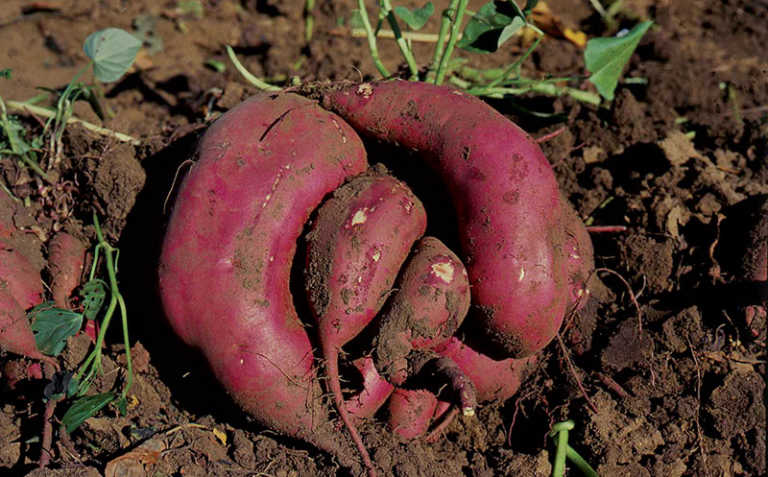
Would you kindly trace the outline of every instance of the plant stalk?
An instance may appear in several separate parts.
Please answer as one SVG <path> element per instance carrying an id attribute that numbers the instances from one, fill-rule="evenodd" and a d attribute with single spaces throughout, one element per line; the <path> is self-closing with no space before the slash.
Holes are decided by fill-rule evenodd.
<path id="1" fill-rule="evenodd" d="M 395 16 L 390 0 L 381 0 L 380 3 L 383 8 L 383 12 L 393 32 L 397 44 L 402 54 L 405 59 L 411 73 L 410 80 L 418 80 L 418 68 L 411 49 L 403 37 L 402 32 Z"/>
<path id="2" fill-rule="evenodd" d="M 376 36 L 371 27 L 366 6 L 365 5 L 364 0 L 358 0 L 358 9 L 360 13 L 360 19 L 367 37 L 371 57 L 377 69 L 382 76 L 386 78 L 390 76 L 390 71 L 385 67 L 380 58 L 376 42 Z"/>
<path id="3" fill-rule="evenodd" d="M 450 33 L 447 44 L 440 59 L 436 72 L 435 84 L 440 85 L 443 83 L 447 70 L 448 61 L 453 52 L 454 46 L 458 39 L 461 23 L 469 0 L 459 0 L 456 8 L 454 17 L 451 24 Z"/>
<path id="4" fill-rule="evenodd" d="M 122 142 L 125 142 L 137 146 L 141 144 L 140 140 L 131 136 L 110 130 L 85 121 L 71 115 L 67 120 L 67 124 L 78 124 L 84 128 L 95 133 L 105 136 L 112 137 Z M 56 117 L 56 112 L 52 110 L 23 102 L 13 101 L 8 100 L 7 104 L 10 109 L 25 112 L 52 119 Z"/>

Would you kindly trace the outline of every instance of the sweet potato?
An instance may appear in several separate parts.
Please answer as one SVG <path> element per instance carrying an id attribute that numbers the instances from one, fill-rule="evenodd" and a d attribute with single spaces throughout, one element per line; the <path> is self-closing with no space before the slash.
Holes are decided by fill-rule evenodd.
<path id="1" fill-rule="evenodd" d="M 295 310 L 289 287 L 291 265 L 304 223 L 326 194 L 337 188 L 346 178 L 362 173 L 367 167 L 364 148 L 358 136 L 344 121 L 305 98 L 289 94 L 264 94 L 251 98 L 222 116 L 207 130 L 198 147 L 198 160 L 180 186 L 161 251 L 159 283 L 163 306 L 172 327 L 185 343 L 202 350 L 213 372 L 235 401 L 261 424 L 335 454 L 346 465 L 356 465 L 347 441 L 337 438 L 317 379 L 310 340 Z"/>
<path id="2" fill-rule="evenodd" d="M 414 241 L 424 233 L 426 226 L 426 214 L 423 206 L 407 186 L 390 176 L 373 173 L 357 177 L 335 191 L 333 197 L 321 206 L 313 228 L 307 237 L 306 289 L 310 306 L 318 324 L 317 333 L 326 366 L 329 390 L 334 394 L 337 409 L 359 450 L 367 467 L 372 468 L 368 454 L 354 424 L 347 413 L 339 379 L 338 356 L 341 347 L 361 332 L 375 316 L 383 304 Z"/>
<path id="3" fill-rule="evenodd" d="M 32 262 L 13 245 L 18 238 L 10 218 L 10 209 L 7 198 L 1 197 L 0 203 L 0 349 L 32 358 L 47 361 L 52 364 L 56 361 L 39 352 L 25 310 L 41 303 L 43 299 L 43 287 L 39 272 Z"/>
<path id="4" fill-rule="evenodd" d="M 335 88 L 322 93 L 322 104 L 341 115 L 356 129 L 378 139 L 420 152 L 442 178 L 451 196 L 458 218 L 460 238 L 472 288 L 472 302 L 479 310 L 488 348 L 495 348 L 496 354 L 511 357 L 524 357 L 538 351 L 553 339 L 563 320 L 568 301 L 568 268 L 565 252 L 565 213 L 552 169 L 536 143 L 520 128 L 478 98 L 450 88 L 406 81 L 390 81 Z"/>
<path id="5" fill-rule="evenodd" d="M 408 370 L 407 356 L 413 350 L 427 350 L 448 340 L 456 331 L 466 315 L 470 304 L 470 293 L 466 269 L 457 256 L 435 237 L 424 237 L 417 245 L 398 279 L 397 290 L 389 300 L 380 322 L 376 343 L 375 354 L 377 367 L 389 381 L 396 385 L 402 385 L 408 375 L 413 374 L 413 370 Z"/>
<path id="6" fill-rule="evenodd" d="M 724 263 L 725 269 L 736 279 L 733 286 L 739 301 L 736 305 L 738 315 L 754 339 L 764 337 L 766 332 L 766 320 L 768 316 L 768 194 L 760 194 L 748 198 L 734 205 L 726 211 L 726 219 L 722 225 L 721 242 L 719 246 L 721 259 Z"/>
<path id="7" fill-rule="evenodd" d="M 594 253 L 592 243 L 588 233 L 577 213 L 564 198 L 560 198 L 565 216 L 564 220 L 566 237 L 565 246 L 568 268 L 568 279 L 569 305 L 576 311 L 584 306 L 590 293 L 587 284 L 594 269 Z"/>
<path id="8" fill-rule="evenodd" d="M 356 360 L 352 363 L 362 377 L 363 385 L 363 390 L 356 395 L 346 400 L 345 405 L 350 418 L 354 420 L 360 420 L 372 417 L 376 412 L 387 400 L 394 389 L 394 386 L 384 379 L 378 372 L 371 357 L 366 356 Z"/>
<path id="9" fill-rule="evenodd" d="M 85 261 L 86 247 L 80 240 L 65 232 L 59 232 L 49 241 L 49 254 L 48 267 L 51 278 L 51 289 L 55 305 L 61 308 L 69 308 L 69 300 L 74 289 L 79 286 Z"/>
<path id="10" fill-rule="evenodd" d="M 52 364 L 56 363 L 53 359 L 44 355 L 37 349 L 34 335 L 30 327 L 30 324 L 23 308 L 9 291 L 2 288 L 2 283 L 0 283 L 0 350 L 8 351 L 35 359 L 43 360 Z"/>
<path id="11" fill-rule="evenodd" d="M 388 404 L 389 416 L 388 422 L 390 429 L 404 440 L 414 439 L 424 434 L 427 430 L 437 407 L 438 401 L 434 394 L 426 390 L 413 390 L 397 388 L 393 393 Z"/>
<path id="12" fill-rule="evenodd" d="M 506 359 L 497 361 L 474 349 L 465 344 L 456 337 L 452 337 L 448 342 L 436 348 L 437 352 L 442 356 L 449 358 L 456 363 L 459 367 L 475 386 L 478 402 L 483 402 L 508 399 L 516 393 L 527 373 L 537 360 L 536 355 L 520 359 Z"/>

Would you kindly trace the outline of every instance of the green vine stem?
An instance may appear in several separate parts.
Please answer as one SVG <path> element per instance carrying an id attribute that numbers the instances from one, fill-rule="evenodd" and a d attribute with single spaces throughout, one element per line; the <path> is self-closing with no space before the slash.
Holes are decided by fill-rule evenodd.
<path id="1" fill-rule="evenodd" d="M 314 14 L 315 0 L 306 0 L 305 7 L 305 40 L 308 44 L 312 39 L 315 20 Z"/>
<path id="2" fill-rule="evenodd" d="M 427 74 L 427 81 L 431 81 L 434 82 L 436 78 L 436 72 L 445 48 L 445 39 L 451 25 L 451 18 L 457 8 L 459 0 L 452 0 L 448 8 L 442 12 L 441 23 L 435 47 L 433 54 L 433 58 Z"/>
<path id="3" fill-rule="evenodd" d="M 125 142 L 136 146 L 141 145 L 141 141 L 134 137 L 107 129 L 85 121 L 73 116 L 67 118 L 67 124 L 71 124 L 76 123 L 88 130 L 104 136 L 112 137 L 122 142 Z M 9 109 L 30 113 L 50 119 L 56 117 L 56 111 L 49 109 L 33 105 L 26 102 L 21 102 L 9 100 L 7 103 Z"/>
<path id="4" fill-rule="evenodd" d="M 119 306 L 122 324 L 123 337 L 125 349 L 127 373 L 126 384 L 121 394 L 121 398 L 125 398 L 132 385 L 133 379 L 132 363 L 127 321 L 127 308 L 123 297 L 118 288 L 117 273 L 117 263 L 119 256 L 119 250 L 111 246 L 104 237 L 95 211 L 93 215 L 94 227 L 97 235 L 98 243 L 94 250 L 94 259 L 90 274 L 90 280 L 95 279 L 96 266 L 100 253 L 104 254 L 106 270 L 108 277 L 110 292 L 110 301 L 101 323 L 94 350 L 90 353 L 78 372 L 76 377 L 80 385 L 77 393 L 82 396 L 88 390 L 91 379 L 96 372 L 102 372 L 102 348 L 107 329 L 117 307 Z"/>
<path id="5" fill-rule="evenodd" d="M 376 36 L 373 31 L 369 19 L 367 9 L 363 0 L 358 0 L 358 8 L 362 24 L 367 38 L 370 54 L 375 66 L 381 75 L 386 78 L 390 76 L 390 73 L 381 60 L 379 54 L 376 40 Z"/>
<path id="6" fill-rule="evenodd" d="M 282 88 L 269 84 L 258 78 L 248 71 L 238 60 L 233 49 L 227 44 L 225 48 L 227 55 L 239 73 L 249 82 L 254 86 L 262 90 L 273 92 L 282 91 Z"/>
<path id="7" fill-rule="evenodd" d="M 436 70 L 435 84 L 440 86 L 443 82 L 446 74 L 448 61 L 453 52 L 454 47 L 458 39 L 461 23 L 469 0 L 459 0 L 455 10 L 455 13 L 451 25 L 449 38 L 441 57 Z"/>
<path id="8" fill-rule="evenodd" d="M 403 36 L 400 27 L 394 14 L 390 0 L 381 0 L 380 2 L 383 9 L 382 12 L 386 18 L 394 34 L 396 42 L 408 66 L 411 75 L 409 79 L 412 80 L 418 80 L 418 67 L 410 47 Z"/>
<path id="9" fill-rule="evenodd" d="M 534 30 L 538 35 L 536 39 L 529 49 L 514 62 L 510 66 L 506 68 L 503 74 L 488 84 L 489 89 L 498 85 L 507 79 L 511 74 L 515 73 L 515 75 L 519 77 L 519 71 L 522 64 L 538 46 L 543 39 L 544 33 L 540 30 L 532 25 L 527 25 Z"/>
<path id="10" fill-rule="evenodd" d="M 569 431 L 573 429 L 575 425 L 571 419 L 554 425 L 550 434 L 556 441 L 556 452 L 553 465 L 552 477 L 564 477 L 565 473 L 565 465 Z"/>

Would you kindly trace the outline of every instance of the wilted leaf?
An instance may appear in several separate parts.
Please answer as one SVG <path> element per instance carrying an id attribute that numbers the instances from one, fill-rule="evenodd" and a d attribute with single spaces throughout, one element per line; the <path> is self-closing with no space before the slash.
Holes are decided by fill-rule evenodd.
<path id="1" fill-rule="evenodd" d="M 599 93 L 605 98 L 609 100 L 613 99 L 618 80 L 624 68 L 645 32 L 649 29 L 653 22 L 648 21 L 637 24 L 632 30 L 623 35 L 611 38 L 599 38 L 588 40 L 584 56 L 586 67 L 591 74 L 588 80 L 595 85 Z"/>
<path id="2" fill-rule="evenodd" d="M 432 2 L 428 2 L 422 7 L 411 10 L 403 6 L 396 6 L 394 9 L 394 13 L 406 23 L 412 30 L 419 30 L 425 25 L 434 11 L 434 6 Z"/>
<path id="3" fill-rule="evenodd" d="M 57 400 L 68 396 L 72 396 L 77 389 L 77 384 L 78 382 L 71 371 L 58 371 L 44 387 L 43 394 L 46 400 Z"/>
<path id="4" fill-rule="evenodd" d="M 222 445 L 226 446 L 227 444 L 227 436 L 225 431 L 220 430 L 216 428 L 213 428 L 212 431 L 214 435 L 219 441 Z"/>
<path id="5" fill-rule="evenodd" d="M 84 44 L 84 52 L 93 62 L 94 74 L 99 81 L 110 82 L 118 80 L 130 67 L 141 46 L 141 41 L 126 31 L 118 28 L 108 28 L 89 35 Z"/>
<path id="6" fill-rule="evenodd" d="M 539 2 L 532 10 L 531 18 L 533 23 L 549 35 L 556 38 L 564 38 L 583 49 L 586 43 L 586 34 L 580 31 L 572 29 L 564 25 L 562 21 L 554 14 L 546 2 Z"/>

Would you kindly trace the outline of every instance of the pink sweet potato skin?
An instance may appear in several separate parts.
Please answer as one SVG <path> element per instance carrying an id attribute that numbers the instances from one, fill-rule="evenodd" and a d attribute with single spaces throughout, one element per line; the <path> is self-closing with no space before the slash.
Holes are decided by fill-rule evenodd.
<path id="1" fill-rule="evenodd" d="M 435 350 L 442 356 L 452 359 L 472 382 L 475 386 L 477 399 L 478 402 L 483 402 L 508 399 L 516 393 L 530 369 L 537 361 L 536 355 L 520 359 L 507 359 L 499 361 L 494 360 L 462 343 L 458 338 L 453 337 L 446 343 Z"/>
<path id="2" fill-rule="evenodd" d="M 309 338 L 296 313 L 289 287 L 291 265 L 304 223 L 326 194 L 338 187 L 346 178 L 363 172 L 367 166 L 363 145 L 354 131 L 339 118 L 306 99 L 291 94 L 258 95 L 226 113 L 209 128 L 198 146 L 198 160 L 179 189 L 161 252 L 159 284 L 163 305 L 170 324 L 183 341 L 202 350 L 216 376 L 236 402 L 265 426 L 309 442 L 350 462 L 347 442 L 335 439 L 327 408 L 323 406 Z"/>
<path id="3" fill-rule="evenodd" d="M 23 255 L 5 241 L 0 240 L 0 289 L 6 290 L 17 302 L 23 310 L 39 304 L 43 301 L 44 290 L 38 269 Z"/>
<path id="4" fill-rule="evenodd" d="M 374 365 L 373 360 L 369 355 L 356 360 L 352 363 L 362 376 L 363 382 L 363 390 L 356 395 L 346 400 L 345 404 L 348 413 L 352 419 L 357 421 L 373 417 L 376 412 L 387 400 L 394 389 L 394 386 L 381 377 Z"/>
<path id="5" fill-rule="evenodd" d="M 422 204 L 405 184 L 390 176 L 372 172 L 355 178 L 334 192 L 333 196 L 319 209 L 315 225 L 307 237 L 307 263 L 305 281 L 310 306 L 318 324 L 318 335 L 327 371 L 329 389 L 334 396 L 337 409 L 360 453 L 369 473 L 374 474 L 373 466 L 353 421 L 347 413 L 339 379 L 338 354 L 341 347 L 363 330 L 381 308 L 414 241 L 423 234 L 426 227 L 426 213 Z"/>
<path id="6" fill-rule="evenodd" d="M 69 308 L 69 300 L 75 288 L 79 287 L 85 261 L 86 247 L 79 239 L 65 232 L 58 232 L 49 243 L 49 256 L 48 267 L 52 279 L 51 286 L 54 301 L 59 308 Z"/>
<path id="7" fill-rule="evenodd" d="M 389 416 L 388 424 L 393 433 L 405 440 L 412 440 L 424 434 L 428 429 L 438 404 L 438 398 L 428 390 L 410 390 L 398 388 L 393 393 L 388 404 Z"/>
<path id="8" fill-rule="evenodd" d="M 407 355 L 413 350 L 427 350 L 445 342 L 454 334 L 466 316 L 470 303 L 470 289 L 466 269 L 457 256 L 436 237 L 424 237 L 416 245 L 398 280 L 396 291 L 391 297 L 381 318 L 376 343 L 376 364 L 393 384 L 402 385 L 408 375 Z"/>
<path id="9" fill-rule="evenodd" d="M 472 301 L 481 311 L 488 342 L 507 357 L 524 357 L 538 351 L 553 339 L 562 322 L 568 299 L 567 267 L 564 251 L 565 234 L 560 196 L 551 167 L 538 146 L 525 132 L 492 108 L 477 98 L 450 88 L 405 81 L 391 81 L 356 85 L 324 93 L 323 105 L 341 115 L 356 129 L 379 139 L 421 152 L 447 185 L 458 217 L 460 238 L 472 288 Z"/>
<path id="10" fill-rule="evenodd" d="M 38 351 L 36 347 L 35 337 L 30 327 L 29 321 L 22 306 L 18 302 L 6 289 L 0 288 L 0 350 L 6 351 L 37 359 L 53 362 L 52 358 L 47 357 Z"/>
<path id="11" fill-rule="evenodd" d="M 38 268 L 13 245 L 20 238 L 10 218 L 12 204 L 4 195 L 0 200 L 0 349 L 32 358 L 55 362 L 50 358 L 45 356 L 37 350 L 34 337 L 25 310 L 43 302 L 43 287 Z"/>
<path id="12" fill-rule="evenodd" d="M 391 176 L 373 173 L 357 177 L 337 190 L 334 194 L 319 210 L 315 225 L 307 237 L 307 251 L 306 286 L 310 305 L 319 325 L 318 335 L 323 347 L 340 347 L 359 334 L 381 308 L 396 279 L 400 268 L 407 258 L 412 245 L 426 230 L 426 213 L 421 202 L 406 185 Z"/>
<path id="13" fill-rule="evenodd" d="M 565 229 L 566 235 L 565 246 L 568 268 L 568 277 L 569 305 L 572 310 L 579 310 L 584 306 L 590 293 L 587 283 L 594 270 L 594 252 L 591 240 L 582 220 L 564 197 L 561 201 L 564 213 Z"/>

